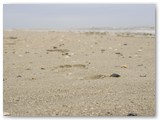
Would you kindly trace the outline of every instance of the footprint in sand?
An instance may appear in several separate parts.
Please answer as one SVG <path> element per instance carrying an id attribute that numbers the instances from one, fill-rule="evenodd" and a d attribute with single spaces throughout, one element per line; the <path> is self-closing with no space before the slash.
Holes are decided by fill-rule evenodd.
<path id="1" fill-rule="evenodd" d="M 77 64 L 71 65 L 68 64 L 64 65 L 60 65 L 59 68 L 86 68 L 86 65 L 82 64 Z"/>
<path id="2" fill-rule="evenodd" d="M 74 64 L 76 65 L 72 65 L 73 67 L 82 68 L 86 68 L 86 65 L 80 64 Z"/>
<path id="3" fill-rule="evenodd" d="M 80 69 L 84 69 L 87 68 L 86 65 L 82 64 L 72 64 L 74 65 L 67 64 L 63 64 L 65 65 L 60 65 L 56 67 L 53 69 L 52 70 L 56 72 L 65 72 L 69 70 L 72 70 L 70 71 L 74 70 L 74 68 Z"/>
<path id="4" fill-rule="evenodd" d="M 98 79 L 102 79 L 108 76 L 100 74 L 99 74 L 98 75 L 94 75 L 85 77 L 84 79 L 92 79 L 90 80 Z"/>

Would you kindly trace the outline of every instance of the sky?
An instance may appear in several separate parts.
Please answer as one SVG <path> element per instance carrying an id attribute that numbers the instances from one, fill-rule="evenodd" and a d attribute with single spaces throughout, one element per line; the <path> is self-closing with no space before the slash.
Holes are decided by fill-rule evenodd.
<path id="1" fill-rule="evenodd" d="M 155 26 L 155 19 L 156 6 L 153 4 L 5 4 L 3 7 L 3 25 L 4 29 L 17 28 L 71 28 L 78 28 L 99 27 L 125 27 L 146 26 Z"/>

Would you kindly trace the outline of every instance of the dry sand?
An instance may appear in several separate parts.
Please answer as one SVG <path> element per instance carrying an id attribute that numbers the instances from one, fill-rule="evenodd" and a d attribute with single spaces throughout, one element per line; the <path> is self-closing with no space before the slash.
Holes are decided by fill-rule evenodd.
<path id="1" fill-rule="evenodd" d="M 112 33 L 107 32 L 103 33 L 97 32 L 80 32 L 32 31 L 14 30 L 12 31 L 4 31 L 4 77 L 3 81 L 4 91 L 4 114 L 12 116 L 125 116 L 129 115 L 146 116 L 151 116 L 155 115 L 155 91 L 156 87 L 155 74 L 155 36 L 148 34 Z M 113 73 L 120 74 L 120 77 L 109 77 Z"/>

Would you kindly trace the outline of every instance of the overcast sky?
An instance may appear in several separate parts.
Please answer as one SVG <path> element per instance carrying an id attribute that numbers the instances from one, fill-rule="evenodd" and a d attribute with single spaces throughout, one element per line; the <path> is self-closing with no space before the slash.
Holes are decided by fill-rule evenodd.
<path id="1" fill-rule="evenodd" d="M 12 28 L 74 28 L 95 27 L 123 27 L 144 26 L 155 26 L 155 5 L 149 4 L 134 5 L 134 4 L 127 5 L 117 4 L 118 5 L 110 4 L 58 4 L 5 4 L 4 7 L 4 27 L 5 29 Z"/>

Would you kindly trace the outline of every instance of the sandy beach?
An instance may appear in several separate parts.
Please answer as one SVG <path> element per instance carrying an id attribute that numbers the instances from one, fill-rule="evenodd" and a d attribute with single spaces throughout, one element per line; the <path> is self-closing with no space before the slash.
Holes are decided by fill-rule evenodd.
<path id="1" fill-rule="evenodd" d="M 98 32 L 90 31 L 86 32 L 78 31 L 52 31 L 13 30 L 9 31 L 4 31 L 3 50 L 3 72 L 4 76 L 3 81 L 3 94 L 4 114 L 11 116 L 154 116 L 156 112 L 156 82 L 155 73 L 156 75 L 155 60 L 156 51 L 155 44 L 156 44 L 155 35 L 148 33 L 107 32 Z"/>

